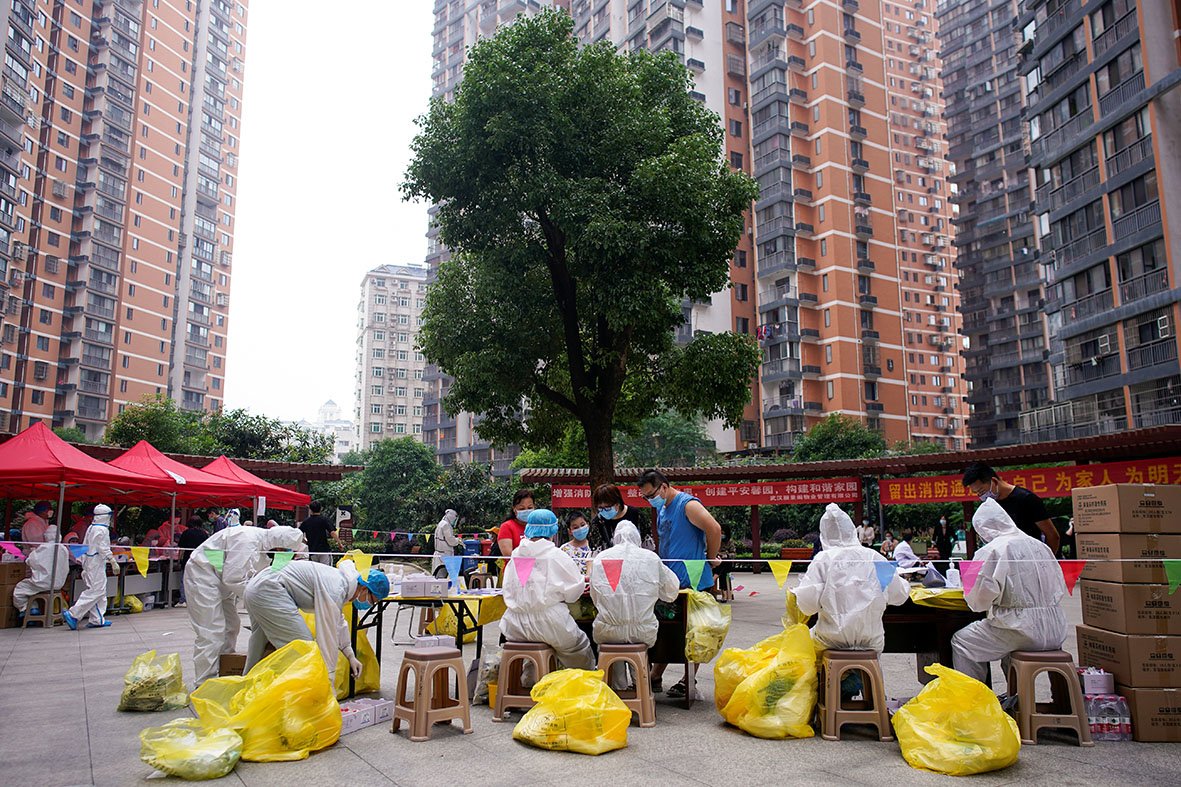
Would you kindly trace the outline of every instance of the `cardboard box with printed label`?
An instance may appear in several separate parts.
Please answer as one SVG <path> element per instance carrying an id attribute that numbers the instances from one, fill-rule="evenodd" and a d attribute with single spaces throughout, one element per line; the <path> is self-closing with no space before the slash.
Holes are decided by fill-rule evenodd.
<path id="1" fill-rule="evenodd" d="M 242 676 L 245 671 L 245 666 L 247 658 L 246 654 L 230 653 L 228 654 L 221 654 L 219 660 L 219 676 Z"/>
<path id="2" fill-rule="evenodd" d="M 1085 580 L 1080 581 L 1083 624 L 1125 634 L 1150 635 L 1181 635 L 1181 592 L 1170 597 L 1167 585 L 1143 584 L 1124 584 Z"/>
<path id="3" fill-rule="evenodd" d="M 1076 488 L 1072 490 L 1073 513 L 1075 533 L 1181 533 L 1181 486 L 1174 485 L 1130 484 L 1112 484 L 1103 486 Z"/>
<path id="4" fill-rule="evenodd" d="M 1101 668 L 1115 676 L 1116 682 L 1127 686 L 1156 688 L 1181 687 L 1181 636 L 1153 636 L 1127 635 L 1083 625 L 1077 627 L 1078 666 Z"/>
<path id="5" fill-rule="evenodd" d="M 1079 558 L 1087 560 L 1081 578 L 1113 582 L 1160 584 L 1167 583 L 1163 559 L 1181 557 L 1181 534 L 1159 534 L 1153 533 L 1131 534 L 1101 533 L 1079 533 L 1075 539 Z"/>
<path id="6" fill-rule="evenodd" d="M 448 595 L 449 582 L 445 579 L 436 579 L 427 575 L 413 576 L 404 578 L 401 585 L 401 595 L 406 598 L 419 598 L 442 597 Z"/>
<path id="7" fill-rule="evenodd" d="M 376 717 L 376 709 L 370 705 L 356 701 L 350 701 L 340 705 L 342 716 L 342 735 L 351 733 L 374 724 Z"/>
<path id="8" fill-rule="evenodd" d="M 0 587 L 5 587 L 10 588 L 7 595 L 11 595 L 11 588 L 13 587 L 28 576 L 27 565 L 23 562 L 15 561 L 0 563 Z"/>
<path id="9" fill-rule="evenodd" d="M 393 700 L 388 700 L 381 698 L 360 698 L 349 702 L 350 706 L 367 707 L 372 708 L 374 712 L 374 724 L 379 724 L 392 721 L 394 705 Z"/>
<path id="10" fill-rule="evenodd" d="M 1135 688 L 1117 684 L 1117 693 L 1127 700 L 1131 714 L 1133 740 L 1143 742 L 1181 742 L 1181 688 Z"/>

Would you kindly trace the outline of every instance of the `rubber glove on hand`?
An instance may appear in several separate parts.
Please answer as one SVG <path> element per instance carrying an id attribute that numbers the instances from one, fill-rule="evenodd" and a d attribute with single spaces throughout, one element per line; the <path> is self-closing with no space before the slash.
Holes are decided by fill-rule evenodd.
<path id="1" fill-rule="evenodd" d="M 353 677 L 356 678 L 360 678 L 363 668 L 363 666 L 359 659 L 354 656 L 349 657 L 350 670 Z"/>

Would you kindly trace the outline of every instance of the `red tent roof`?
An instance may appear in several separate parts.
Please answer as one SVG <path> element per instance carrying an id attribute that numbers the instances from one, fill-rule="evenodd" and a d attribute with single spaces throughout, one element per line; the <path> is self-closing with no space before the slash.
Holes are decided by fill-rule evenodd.
<path id="1" fill-rule="evenodd" d="M 288 508 L 308 505 L 311 501 L 310 496 L 265 481 L 245 470 L 223 455 L 202 468 L 203 472 L 251 485 L 255 497 L 266 497 L 267 507 Z"/>
<path id="2" fill-rule="evenodd" d="M 109 461 L 109 465 L 157 479 L 169 495 L 176 493 L 178 502 L 188 504 L 201 504 L 218 503 L 224 505 L 249 507 L 255 494 L 253 485 L 211 474 L 169 458 L 146 441 L 141 441 L 121 455 Z"/>
<path id="3" fill-rule="evenodd" d="M 96 499 L 108 496 L 133 495 L 160 491 L 160 480 L 107 464 L 91 457 L 62 440 L 43 423 L 36 423 L 0 446 L 0 493 L 7 497 L 55 497 L 60 494 L 61 484 L 66 483 L 66 499 L 77 500 Z"/>

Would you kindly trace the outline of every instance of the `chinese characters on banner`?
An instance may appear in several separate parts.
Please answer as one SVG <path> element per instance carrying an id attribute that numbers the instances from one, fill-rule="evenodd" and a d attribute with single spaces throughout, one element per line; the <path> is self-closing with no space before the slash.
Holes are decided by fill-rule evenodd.
<path id="1" fill-rule="evenodd" d="M 1138 484 L 1181 484 L 1181 458 L 1163 459 L 1088 465 L 1072 465 L 1000 472 L 1005 481 L 1028 489 L 1041 497 L 1050 498 L 1070 497 L 1071 489 L 1119 483 Z M 880 480 L 880 496 L 882 505 L 963 502 L 974 502 L 978 499 L 963 487 L 960 474 Z"/>
<path id="2" fill-rule="evenodd" d="M 676 487 L 697 497 L 707 506 L 732 506 L 800 504 L 855 503 L 862 499 L 861 482 L 856 478 L 800 480 L 775 482 L 707 485 L 688 485 Z M 590 488 L 586 486 L 566 485 L 553 485 L 551 489 L 552 508 L 589 508 L 591 504 Z M 632 486 L 621 487 L 626 505 L 644 507 L 649 504 Z"/>

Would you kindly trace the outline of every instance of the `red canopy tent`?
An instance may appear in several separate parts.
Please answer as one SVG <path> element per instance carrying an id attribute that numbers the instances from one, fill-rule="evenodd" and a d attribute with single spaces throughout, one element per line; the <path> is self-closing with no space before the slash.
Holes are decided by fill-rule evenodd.
<path id="1" fill-rule="evenodd" d="M 223 455 L 202 468 L 205 473 L 249 485 L 252 490 L 252 495 L 256 500 L 264 497 L 267 507 L 285 509 L 292 509 L 298 506 L 307 506 L 311 501 L 310 496 L 268 482 L 248 472 Z"/>
<path id="2" fill-rule="evenodd" d="M 246 507 L 252 503 L 255 493 L 252 485 L 208 473 L 170 458 L 159 451 L 146 441 L 141 441 L 121 455 L 109 461 L 109 465 L 157 479 L 175 509 L 176 503 L 191 505 L 215 504 Z"/>

